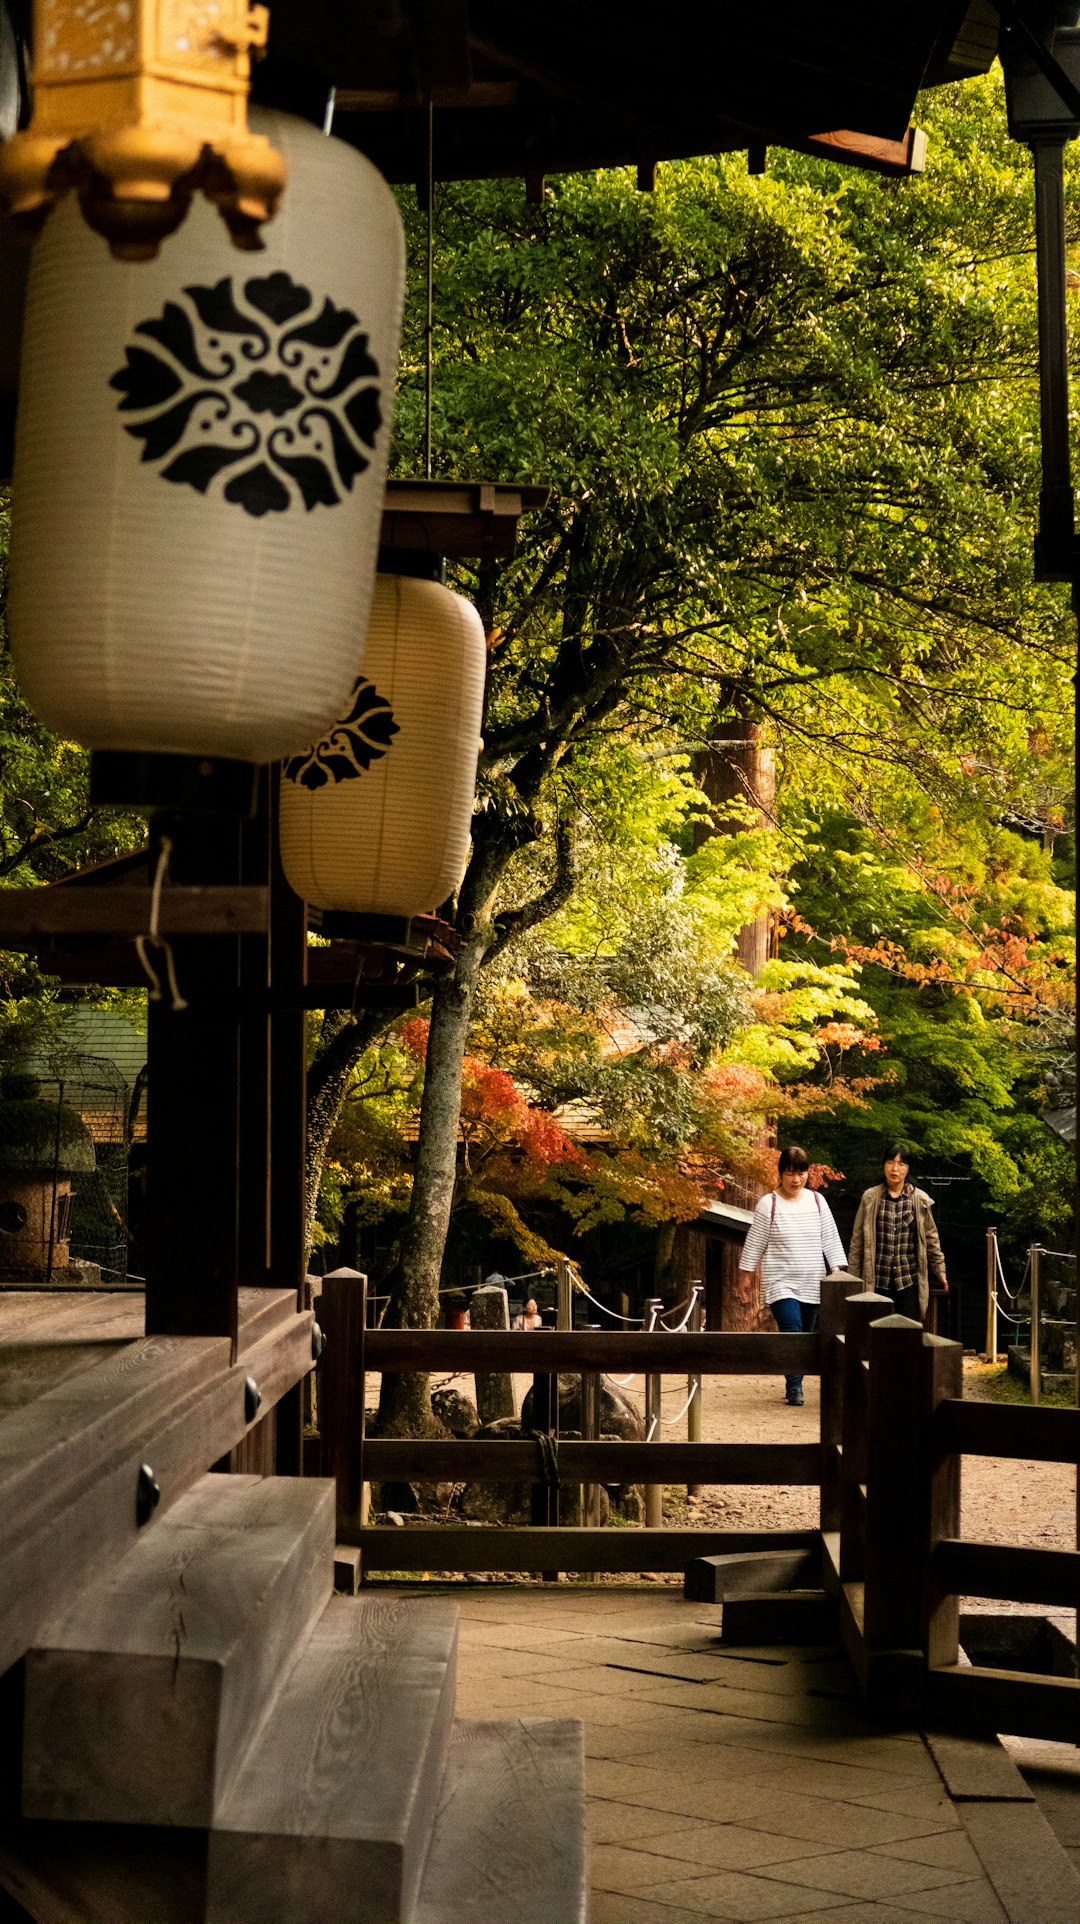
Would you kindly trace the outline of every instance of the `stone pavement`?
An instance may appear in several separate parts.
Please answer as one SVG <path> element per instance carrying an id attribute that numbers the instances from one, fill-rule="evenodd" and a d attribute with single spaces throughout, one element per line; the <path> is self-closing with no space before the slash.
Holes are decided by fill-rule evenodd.
<path id="1" fill-rule="evenodd" d="M 1001 1924 L 1073 1924 L 1080 1915 L 1080 1878 L 1005 1750 L 942 1739 L 938 1756 L 916 1731 L 873 1723 L 861 1711 L 846 1662 L 835 1648 L 729 1648 L 718 1643 L 719 1609 L 688 1603 L 669 1585 L 454 1586 L 462 1614 L 457 1711 L 461 1717 L 571 1715 L 584 1719 L 594 1924 L 701 1924 L 701 1920 L 843 1920 L 845 1924 Z"/>

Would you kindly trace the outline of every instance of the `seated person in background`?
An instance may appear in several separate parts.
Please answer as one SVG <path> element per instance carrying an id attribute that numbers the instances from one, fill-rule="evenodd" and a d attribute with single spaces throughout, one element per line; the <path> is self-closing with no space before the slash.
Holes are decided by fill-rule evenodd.
<path id="1" fill-rule="evenodd" d="M 525 1302 L 523 1312 L 514 1318 L 512 1326 L 513 1330 L 534 1330 L 542 1327 L 542 1318 L 538 1311 L 535 1299 L 530 1298 Z"/>

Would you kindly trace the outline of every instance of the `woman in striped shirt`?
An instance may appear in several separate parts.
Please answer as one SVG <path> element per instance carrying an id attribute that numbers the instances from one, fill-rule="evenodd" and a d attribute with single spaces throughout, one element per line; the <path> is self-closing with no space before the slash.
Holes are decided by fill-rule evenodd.
<path id="1" fill-rule="evenodd" d="M 758 1202 L 741 1256 L 739 1281 L 745 1299 L 750 1300 L 754 1285 L 754 1273 L 760 1262 L 766 1302 L 781 1333 L 810 1332 L 817 1323 L 821 1278 L 832 1269 L 846 1266 L 846 1256 L 832 1213 L 818 1191 L 808 1191 L 809 1160 L 803 1148 L 793 1144 L 781 1152 L 778 1165 L 779 1187 Z M 787 1403 L 794 1405 L 804 1404 L 802 1375 L 791 1375 L 785 1376 Z"/>

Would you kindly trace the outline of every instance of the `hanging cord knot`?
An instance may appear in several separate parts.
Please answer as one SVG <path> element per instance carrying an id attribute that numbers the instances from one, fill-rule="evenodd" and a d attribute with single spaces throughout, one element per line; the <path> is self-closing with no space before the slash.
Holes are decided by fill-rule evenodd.
<path id="1" fill-rule="evenodd" d="M 549 1489 L 557 1490 L 560 1483 L 558 1461 L 558 1439 L 550 1433 L 531 1429 L 527 1434 L 538 1446 L 545 1483 Z"/>
<path id="2" fill-rule="evenodd" d="M 174 957 L 170 943 L 160 937 L 160 913 L 162 890 L 167 874 L 173 845 L 169 836 L 161 835 L 158 857 L 151 889 L 148 935 L 135 937 L 136 951 L 149 983 L 149 999 L 157 1003 L 165 999 L 161 978 L 147 952 L 152 948 L 160 952 L 163 959 L 166 982 L 173 1012 L 181 1012 L 189 1006 L 180 993 L 176 975 Z"/>

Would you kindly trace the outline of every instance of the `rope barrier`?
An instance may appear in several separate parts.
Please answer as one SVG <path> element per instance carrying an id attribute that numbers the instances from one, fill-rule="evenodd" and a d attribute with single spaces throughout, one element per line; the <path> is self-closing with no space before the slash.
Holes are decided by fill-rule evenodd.
<path id="1" fill-rule="evenodd" d="M 537 1443 L 545 1482 L 549 1489 L 559 1489 L 558 1439 L 547 1432 L 533 1430 L 526 1434 Z"/>
<path id="2" fill-rule="evenodd" d="M 683 1420 L 688 1412 L 700 1387 L 696 1381 L 683 1406 L 673 1417 L 661 1420 L 664 1427 L 671 1427 Z"/>
<path id="3" fill-rule="evenodd" d="M 584 1282 L 574 1276 L 572 1280 L 575 1288 L 587 1298 L 594 1307 L 613 1320 L 624 1324 L 644 1327 L 644 1319 L 640 1317 L 625 1317 L 620 1314 L 609 1309 L 595 1297 Z"/>

